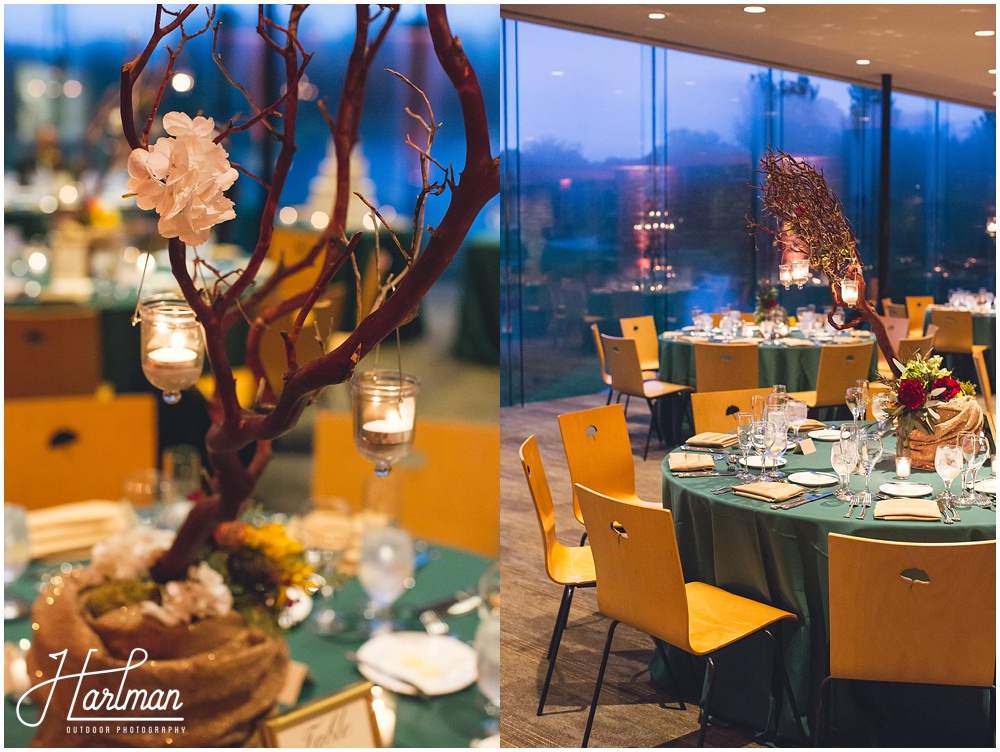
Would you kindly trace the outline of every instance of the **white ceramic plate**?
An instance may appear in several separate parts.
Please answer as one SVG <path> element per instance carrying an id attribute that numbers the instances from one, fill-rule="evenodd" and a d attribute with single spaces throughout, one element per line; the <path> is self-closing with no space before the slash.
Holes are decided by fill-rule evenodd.
<path id="1" fill-rule="evenodd" d="M 976 482 L 973 487 L 977 492 L 996 495 L 996 478 L 988 478 Z"/>
<path id="2" fill-rule="evenodd" d="M 790 474 L 788 477 L 789 482 L 799 485 L 809 487 L 818 487 L 832 485 L 838 482 L 838 478 L 834 474 L 814 471 L 805 471 Z"/>
<path id="3" fill-rule="evenodd" d="M 889 482 L 881 485 L 878 490 L 882 493 L 895 497 L 916 498 L 929 495 L 933 492 L 932 486 L 928 484 L 909 482 Z"/>
<path id="4" fill-rule="evenodd" d="M 478 675 L 476 653 L 472 647 L 453 637 L 429 634 L 424 632 L 395 632 L 372 637 L 357 650 L 358 669 L 365 677 L 393 691 L 415 695 L 414 687 L 427 695 L 443 695 L 461 690 L 476 681 Z"/>
<path id="5" fill-rule="evenodd" d="M 775 460 L 770 458 L 764 458 L 764 464 L 769 469 L 775 467 L 781 467 L 787 464 L 787 459 L 780 457 Z M 745 462 L 746 466 L 750 468 L 761 469 L 761 458 L 757 456 L 749 456 Z M 744 461 L 742 458 L 737 461 L 744 465 Z"/>
<path id="6" fill-rule="evenodd" d="M 840 433 L 839 429 L 821 429 L 808 432 L 808 436 L 813 439 L 820 441 L 838 441 L 840 438 Z"/>

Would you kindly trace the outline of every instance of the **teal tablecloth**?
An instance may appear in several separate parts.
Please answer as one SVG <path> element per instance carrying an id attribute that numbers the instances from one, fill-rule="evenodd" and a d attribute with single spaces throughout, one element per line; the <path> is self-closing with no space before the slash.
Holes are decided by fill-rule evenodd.
<path id="1" fill-rule="evenodd" d="M 992 313 L 973 313 L 972 319 L 973 331 L 973 345 L 986 345 L 989 349 L 984 355 L 993 393 L 996 393 L 996 371 L 997 351 L 996 347 L 997 327 L 996 312 Z M 961 378 L 976 383 L 974 370 L 968 358 L 950 354 L 944 354 L 945 365 Z M 925 333 L 931 321 L 931 313 L 934 306 L 928 306 L 925 310 L 923 328 Z"/>
<path id="2" fill-rule="evenodd" d="M 485 700 L 475 684 L 456 693 L 427 699 L 397 696 L 395 747 L 468 747 L 471 741 L 482 736 L 481 725 L 485 719 Z M 327 695 L 364 679 L 346 655 L 357 650 L 363 641 L 357 634 L 340 638 L 323 638 L 310 633 L 306 624 L 299 624 L 288 633 L 288 643 L 292 659 L 308 664 L 314 683 L 305 685 L 299 699 L 301 704 Z M 475 589 L 479 577 L 491 562 L 481 557 L 448 549 L 433 548 L 431 562 L 418 570 L 415 576 L 416 586 L 397 601 L 398 612 L 409 615 L 416 608 L 453 595 L 458 591 Z M 4 708 L 4 747 L 27 747 L 33 732 L 17 720 L 14 703 L 7 701 Z M 477 625 L 477 614 L 473 613 L 447 619 L 452 633 L 461 639 L 471 642 Z M 364 595 L 355 579 L 335 597 L 335 605 L 356 611 L 363 607 Z M 7 643 L 30 637 L 30 618 L 25 617 L 5 624 L 4 638 Z M 18 590 L 24 598 L 34 598 L 32 573 L 38 575 L 30 568 L 28 574 L 19 581 Z M 404 626 L 411 630 L 421 630 L 422 626 L 416 618 L 409 616 Z"/>
<path id="3" fill-rule="evenodd" d="M 708 491 L 731 479 L 724 477 L 674 479 L 665 458 L 663 465 L 663 504 L 673 512 L 685 580 L 702 581 L 797 614 L 799 623 L 784 627 L 785 657 L 798 706 L 803 714 L 813 709 L 819 682 L 828 672 L 828 605 L 827 537 L 830 532 L 887 540 L 929 542 L 953 542 L 995 539 L 996 512 L 980 508 L 961 509 L 961 523 L 876 521 L 870 508 L 864 520 L 843 518 L 847 504 L 831 496 L 790 510 L 774 510 L 767 504 L 731 494 L 713 495 Z M 986 693 L 975 689 L 880 685 L 876 691 L 865 683 L 834 683 L 833 744 L 895 746 L 992 746 L 993 733 L 986 710 Z M 763 723 L 767 716 L 771 653 L 767 638 L 753 637 L 719 652 L 714 714 L 748 725 Z M 811 455 L 787 455 L 786 473 L 806 469 L 830 469 L 830 443 L 816 442 L 818 451 Z M 685 670 L 698 697 L 701 665 L 678 651 L 671 651 L 671 664 Z M 894 477 L 894 459 L 882 459 L 872 477 L 872 489 Z M 930 483 L 938 494 L 944 483 L 933 473 L 914 471 L 912 479 Z M 780 731 L 794 739 L 795 730 L 787 702 Z M 652 675 L 667 687 L 661 663 L 654 653 Z M 863 489 L 863 479 L 854 475 L 851 488 Z M 893 451 L 894 439 L 885 440 L 886 451 Z"/>
<path id="4" fill-rule="evenodd" d="M 821 350 L 821 345 L 792 347 L 760 341 L 758 352 L 759 358 L 759 387 L 769 387 L 775 384 L 785 384 L 789 392 L 815 390 Z M 694 344 L 689 341 L 682 341 L 661 334 L 659 338 L 660 351 L 660 380 L 695 387 L 696 383 Z M 873 380 L 877 375 L 877 350 L 873 350 L 869 375 Z M 837 338 L 838 343 L 861 341 L 848 337 Z"/>

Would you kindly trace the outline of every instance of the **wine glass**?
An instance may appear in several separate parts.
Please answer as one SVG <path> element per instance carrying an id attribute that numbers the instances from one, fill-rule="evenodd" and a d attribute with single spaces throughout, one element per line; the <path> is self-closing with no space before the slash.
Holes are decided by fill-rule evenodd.
<path id="1" fill-rule="evenodd" d="M 783 384 L 774 384 L 772 387 L 772 396 L 777 394 L 778 404 L 782 407 L 787 401 L 787 387 Z"/>
<path id="2" fill-rule="evenodd" d="M 954 501 L 956 505 L 965 507 L 975 504 L 981 504 L 984 497 L 974 490 L 975 477 L 980 467 L 984 464 L 988 451 L 988 446 L 985 436 L 978 432 L 960 432 L 958 436 L 958 444 L 961 448 L 964 460 L 962 472 L 963 478 L 963 494 Z"/>
<path id="3" fill-rule="evenodd" d="M 867 408 L 871 401 L 870 382 L 866 379 L 860 379 L 855 381 L 855 388 L 860 389 L 860 400 L 859 398 L 860 413 L 859 418 L 865 415 Z"/>
<path id="4" fill-rule="evenodd" d="M 392 526 L 367 528 L 362 537 L 358 573 L 358 579 L 370 600 L 364 616 L 370 620 L 372 634 L 394 630 L 391 619 L 391 607 L 407 588 L 413 586 L 414 562 L 414 548 L 412 539 L 406 531 Z"/>
<path id="5" fill-rule="evenodd" d="M 882 457 L 883 449 L 881 436 L 875 432 L 865 431 L 859 437 L 857 445 L 858 453 L 857 467 L 865 476 L 865 489 L 860 496 L 863 507 L 859 519 L 864 518 L 865 508 L 872 504 L 873 498 L 870 488 L 870 478 L 873 468 Z"/>
<path id="6" fill-rule="evenodd" d="M 885 425 L 889 417 L 888 410 L 888 405 L 890 401 L 889 393 L 882 391 L 871 396 L 871 407 L 873 416 L 877 422 L 879 432 L 884 433 Z"/>
<path id="7" fill-rule="evenodd" d="M 935 470 L 945 483 L 945 489 L 936 499 L 950 504 L 955 498 L 951 491 L 951 484 L 961 471 L 964 458 L 962 448 L 956 444 L 954 445 L 939 444 L 936 449 L 935 456 Z"/>
<path id="8" fill-rule="evenodd" d="M 774 428 L 774 432 L 766 448 L 766 452 L 771 461 L 772 468 L 769 473 L 770 478 L 779 479 L 786 475 L 778 469 L 778 460 L 787 452 L 788 442 L 788 425 L 787 416 L 784 410 L 771 409 L 766 420 Z"/>
<path id="9" fill-rule="evenodd" d="M 353 539 L 353 509 L 349 503 L 337 497 L 317 497 L 308 500 L 301 509 L 294 522 L 296 536 L 303 546 L 305 560 L 314 570 L 318 578 L 319 588 L 314 597 L 314 606 L 309 622 L 310 629 L 318 635 L 329 635 L 341 633 L 346 625 L 344 615 L 335 611 L 332 606 L 335 593 L 343 584 L 345 578 L 337 571 Z"/>
<path id="10" fill-rule="evenodd" d="M 850 411 L 856 425 L 864 410 L 864 399 L 861 388 L 855 387 L 851 387 L 846 390 L 845 397 L 846 404 Z"/>
<path id="11" fill-rule="evenodd" d="M 799 400 L 789 399 L 786 405 L 786 412 L 790 426 L 795 432 L 795 441 L 800 442 L 799 431 L 806 421 L 808 416 L 808 404 Z"/>
<path id="12" fill-rule="evenodd" d="M 753 422 L 758 422 L 762 420 L 764 416 L 765 402 L 765 396 L 757 394 L 759 395 L 752 395 L 750 399 L 750 411 L 752 415 Z"/>
<path id="13" fill-rule="evenodd" d="M 16 597 L 13 592 L 13 585 L 27 568 L 30 558 L 29 540 L 26 509 L 22 506 L 4 503 L 4 599 L 3 608 L 5 621 L 16 619 L 28 613 L 30 607 L 26 602 Z"/>
<path id="14" fill-rule="evenodd" d="M 500 577 L 499 564 L 495 563 L 481 576 L 479 584 L 479 594 L 481 601 L 479 609 L 479 622 L 474 639 L 478 672 L 477 685 L 487 701 L 486 710 L 488 718 L 483 727 L 486 737 L 499 733 L 500 687 Z"/>
<path id="15" fill-rule="evenodd" d="M 767 480 L 764 458 L 767 446 L 773 438 L 774 432 L 774 427 L 765 420 L 762 420 L 753 422 L 752 431 L 752 443 L 759 461 L 760 471 L 754 482 Z"/>
<path id="16" fill-rule="evenodd" d="M 745 412 L 740 412 L 736 414 L 737 426 L 737 434 L 739 442 L 739 446 L 743 456 L 743 468 L 737 472 L 735 477 L 741 480 L 751 480 L 754 476 L 749 471 L 747 460 L 750 449 L 753 447 L 753 417 L 751 413 Z"/>
<path id="17" fill-rule="evenodd" d="M 853 495 L 849 487 L 849 479 L 857 464 L 857 443 L 850 441 L 842 441 L 833 444 L 831 448 L 831 465 L 838 477 L 840 483 L 835 493 L 836 498 L 845 501 L 850 501 Z"/>

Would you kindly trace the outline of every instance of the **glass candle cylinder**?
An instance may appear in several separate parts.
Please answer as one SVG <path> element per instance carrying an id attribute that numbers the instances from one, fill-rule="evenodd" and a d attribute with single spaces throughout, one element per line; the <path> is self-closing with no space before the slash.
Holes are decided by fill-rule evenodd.
<path id="1" fill-rule="evenodd" d="M 204 332 L 193 311 L 183 298 L 168 294 L 154 296 L 141 301 L 139 313 L 141 324 L 141 355 L 143 372 L 150 383 L 163 391 L 163 400 L 169 404 L 175 404 L 181 399 L 181 390 L 192 387 L 201 375 L 203 369 L 205 345 Z"/>
<path id="2" fill-rule="evenodd" d="M 792 261 L 790 265 L 791 273 L 791 281 L 796 284 L 800 290 L 808 280 L 810 275 L 809 266 L 809 261 L 806 259 L 797 259 Z"/>
<path id="3" fill-rule="evenodd" d="M 393 462 L 407 455 L 412 448 L 415 432 L 416 397 L 419 391 L 419 380 L 412 375 L 388 370 L 376 370 L 354 375 L 352 381 L 354 439 L 356 447 L 361 455 L 376 464 L 376 475 L 387 475 Z"/>
<path id="4" fill-rule="evenodd" d="M 852 307 L 857 304 L 859 297 L 859 289 L 857 280 L 850 279 L 846 279 L 841 282 L 841 298 L 845 305 Z"/>
<path id="5" fill-rule="evenodd" d="M 789 289 L 792 281 L 792 273 L 790 264 L 780 264 L 778 268 L 779 272 L 779 282 L 783 285 L 786 290 Z"/>

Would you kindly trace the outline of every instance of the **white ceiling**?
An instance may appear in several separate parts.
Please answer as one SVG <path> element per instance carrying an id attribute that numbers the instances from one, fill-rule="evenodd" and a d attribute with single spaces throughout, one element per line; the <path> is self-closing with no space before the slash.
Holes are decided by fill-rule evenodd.
<path id="1" fill-rule="evenodd" d="M 756 14 L 743 12 L 744 5 L 699 4 L 543 5 L 517 4 L 501 5 L 502 16 L 744 61 L 881 88 L 883 74 L 892 74 L 892 89 L 996 111 L 996 76 L 987 72 L 996 67 L 996 37 L 976 37 L 974 31 L 996 29 L 997 4 L 934 5 L 898 4 L 863 5 L 859 4 L 763 4 L 767 12 Z M 662 20 L 649 20 L 648 14 L 659 10 L 667 16 Z M 860 67 L 855 60 L 867 58 L 872 64 Z"/>

